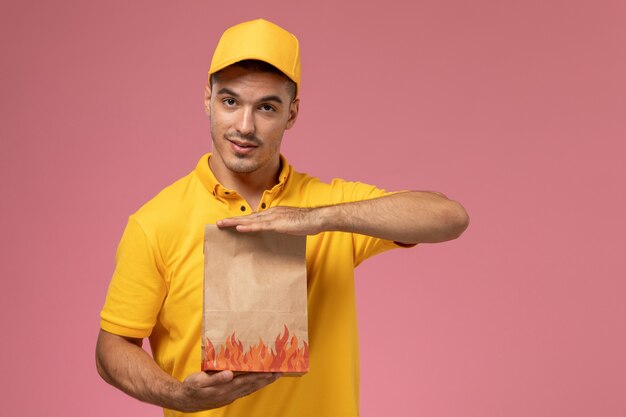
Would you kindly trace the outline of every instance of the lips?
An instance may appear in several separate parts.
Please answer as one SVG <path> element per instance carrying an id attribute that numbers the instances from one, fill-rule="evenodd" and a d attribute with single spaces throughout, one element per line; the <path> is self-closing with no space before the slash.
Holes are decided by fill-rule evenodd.
<path id="1" fill-rule="evenodd" d="M 240 141 L 231 139 L 228 139 L 229 141 L 237 146 L 244 148 L 252 147 L 256 147 L 258 145 L 252 144 L 254 143 Z"/>
<path id="2" fill-rule="evenodd" d="M 251 152 L 259 146 L 254 143 L 247 141 L 231 138 L 225 138 L 231 143 L 231 147 L 235 152 L 244 154 Z"/>

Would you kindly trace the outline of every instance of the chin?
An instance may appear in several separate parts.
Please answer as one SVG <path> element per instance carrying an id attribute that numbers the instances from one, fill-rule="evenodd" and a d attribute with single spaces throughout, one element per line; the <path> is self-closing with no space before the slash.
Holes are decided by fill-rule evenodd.
<path id="1" fill-rule="evenodd" d="M 261 166 L 253 161 L 248 161 L 241 159 L 237 159 L 234 161 L 230 161 L 225 165 L 230 171 L 241 174 L 248 174 L 257 171 L 259 168 Z"/>

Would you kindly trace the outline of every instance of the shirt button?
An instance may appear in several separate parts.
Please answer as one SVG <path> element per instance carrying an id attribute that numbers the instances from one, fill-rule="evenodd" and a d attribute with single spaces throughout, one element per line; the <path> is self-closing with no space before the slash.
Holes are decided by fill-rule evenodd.
<path id="1" fill-rule="evenodd" d="M 262 209 L 265 209 L 266 208 L 266 204 L 264 201 L 261 206 Z"/>
<path id="2" fill-rule="evenodd" d="M 246 210 L 245 206 L 241 206 L 241 208 L 240 208 L 242 212 Z"/>

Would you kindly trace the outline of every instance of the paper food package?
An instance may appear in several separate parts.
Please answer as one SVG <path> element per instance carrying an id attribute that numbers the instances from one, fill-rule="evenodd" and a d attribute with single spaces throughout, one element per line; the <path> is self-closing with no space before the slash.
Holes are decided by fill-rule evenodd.
<path id="1" fill-rule="evenodd" d="M 282 372 L 286 375 L 300 375 L 308 371 L 307 290 L 306 255 L 306 236 L 296 236 L 271 232 L 241 233 L 231 228 L 219 229 L 214 225 L 207 225 L 205 229 L 204 254 L 204 305 L 202 335 L 202 370 L 226 370 L 252 372 Z"/>

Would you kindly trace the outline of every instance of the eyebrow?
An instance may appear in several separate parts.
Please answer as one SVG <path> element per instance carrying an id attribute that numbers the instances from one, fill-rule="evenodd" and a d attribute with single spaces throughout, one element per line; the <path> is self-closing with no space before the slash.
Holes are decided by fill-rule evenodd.
<path id="1" fill-rule="evenodd" d="M 282 100 L 279 96 L 273 95 L 268 95 L 270 96 L 265 96 L 260 99 L 261 102 L 274 101 L 280 104 L 284 103 L 283 102 Z"/>
<path id="2" fill-rule="evenodd" d="M 218 92 L 219 95 L 231 95 L 235 97 L 239 97 L 239 95 L 233 91 L 227 88 L 223 87 Z"/>
<path id="3" fill-rule="evenodd" d="M 283 101 L 279 96 L 275 95 L 267 95 L 269 96 L 265 96 L 258 100 L 260 102 L 264 102 L 273 101 L 278 103 L 282 105 Z M 222 87 L 218 92 L 218 95 L 228 95 L 232 96 L 236 98 L 240 98 L 240 95 L 226 87 Z"/>

